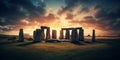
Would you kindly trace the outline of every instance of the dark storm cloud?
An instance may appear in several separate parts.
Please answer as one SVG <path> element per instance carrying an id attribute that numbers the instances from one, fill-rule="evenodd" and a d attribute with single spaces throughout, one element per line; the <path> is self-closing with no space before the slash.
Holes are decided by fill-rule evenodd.
<path id="1" fill-rule="evenodd" d="M 119 26 L 120 24 L 120 9 L 119 5 L 120 7 L 119 1 L 120 3 L 120 0 L 65 0 L 66 4 L 66 5 L 67 6 L 63 7 L 62 8 L 59 12 L 59 14 L 62 14 L 66 12 L 67 11 L 71 11 L 68 13 L 70 13 L 76 9 L 73 8 L 78 7 L 82 6 L 81 7 L 80 10 L 77 15 L 81 14 L 81 12 L 85 12 L 88 13 L 92 11 L 89 9 L 93 8 L 93 15 L 89 16 L 83 16 L 85 17 L 83 22 L 83 20 L 81 21 L 76 21 L 76 22 L 71 19 L 71 23 L 78 23 L 82 24 L 83 23 L 90 24 L 94 24 L 100 27 L 104 30 L 112 30 L 116 32 L 120 30 Z"/>
<path id="2" fill-rule="evenodd" d="M 11 25 L 18 24 L 19 23 L 21 19 L 28 18 L 32 18 L 40 16 L 38 15 L 43 15 L 45 12 L 45 3 L 40 0 L 0 0 L 0 25 Z"/>
<path id="3" fill-rule="evenodd" d="M 43 17 L 46 12 L 45 7 L 46 9 L 46 6 L 44 2 L 40 0 L 0 0 L 0 33 L 3 33 L 7 31 L 7 32 L 10 31 L 15 30 L 21 28 L 22 28 L 27 25 L 25 22 L 21 22 L 22 20 L 27 18 L 27 21 L 30 22 L 30 25 L 33 25 L 33 20 L 34 18 L 38 18 L 39 16 L 39 19 L 42 15 Z"/>
<path id="4" fill-rule="evenodd" d="M 119 2 L 120 2 L 119 0 L 65 0 L 66 6 L 64 7 L 62 7 L 61 13 L 65 12 L 67 10 L 71 11 L 75 9 L 72 9 L 77 6 L 83 6 L 79 9 L 83 9 L 80 11 L 84 12 L 85 11 L 89 11 L 90 8 L 94 6 L 98 8 L 103 8 L 101 9 L 105 8 L 106 10 L 110 10 L 108 9 L 112 10 L 119 9 L 119 4 L 120 6 Z M 111 8 L 115 7 L 114 8 L 114 9 Z"/>
<path id="5" fill-rule="evenodd" d="M 68 11 L 72 12 L 74 9 L 74 7 L 78 6 L 82 6 L 82 10 L 79 12 L 84 11 L 82 12 L 87 11 L 88 11 L 90 6 L 95 4 L 93 1 L 89 0 L 65 0 L 66 6 L 61 8 L 63 9 L 59 11 L 58 10 L 58 14 L 60 14 L 60 15 L 67 11 Z"/>
<path id="6" fill-rule="evenodd" d="M 116 30 L 120 30 L 119 26 L 117 25 L 120 24 L 120 10 L 119 9 L 115 11 L 107 12 L 110 10 L 106 11 L 102 9 L 103 10 L 99 10 L 97 13 L 96 11 L 95 18 L 99 20 L 98 21 L 97 23 L 101 25 L 102 27 L 106 28 L 106 27 L 109 29 Z M 108 27 L 109 27 L 110 28 L 108 28 Z"/>

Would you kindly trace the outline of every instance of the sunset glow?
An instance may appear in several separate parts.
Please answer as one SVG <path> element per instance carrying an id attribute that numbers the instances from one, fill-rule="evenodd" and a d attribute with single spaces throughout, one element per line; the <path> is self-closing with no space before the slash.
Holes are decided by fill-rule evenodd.
<path id="1" fill-rule="evenodd" d="M 113 1 L 111 0 L 108 2 L 105 1 L 107 0 L 99 1 L 89 1 L 89 3 L 85 2 L 87 1 L 78 0 L 74 1 L 75 0 L 35 0 L 25 1 L 23 0 L 20 2 L 19 1 L 15 1 L 17 3 L 7 1 L 7 0 L 5 2 L 9 3 L 7 4 L 3 2 L 5 1 L 0 1 L 0 4 L 3 4 L 0 8 L 4 8 L 0 11 L 0 33 L 3 34 L 9 34 L 18 35 L 18 32 L 20 28 L 23 28 L 25 33 L 28 34 L 33 35 L 33 31 L 40 28 L 40 26 L 47 26 L 51 28 L 51 30 L 57 30 L 57 36 L 59 36 L 59 31 L 62 29 L 60 28 L 78 27 L 82 27 L 84 30 L 85 35 L 91 34 L 93 29 L 95 29 L 97 34 L 95 34 L 99 36 L 106 35 L 120 35 L 119 28 L 120 19 L 119 10 L 119 3 L 115 2 L 111 2 Z M 21 3 L 22 2 L 28 5 L 25 5 Z M 102 4 L 103 3 L 105 4 Z M 16 7 L 13 7 L 14 6 Z"/>

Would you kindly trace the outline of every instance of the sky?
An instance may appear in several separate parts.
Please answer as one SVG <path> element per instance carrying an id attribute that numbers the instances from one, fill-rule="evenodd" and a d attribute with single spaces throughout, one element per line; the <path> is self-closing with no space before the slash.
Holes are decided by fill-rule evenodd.
<path id="1" fill-rule="evenodd" d="M 110 35 L 108 36 L 115 35 L 120 35 L 120 27 L 119 29 L 120 23 L 120 0 L 0 0 L 0 34 L 18 35 L 19 29 L 22 28 L 24 29 L 24 33 L 32 35 L 34 30 L 39 29 L 41 25 L 42 26 L 47 26 L 51 27 L 51 31 L 53 29 L 57 30 L 58 34 L 57 32 L 58 35 L 61 28 L 65 28 L 74 27 L 72 28 L 78 27 L 82 27 L 84 30 L 85 35 L 90 35 L 92 34 L 92 30 L 95 29 L 96 31 L 96 35 L 101 36 Z"/>

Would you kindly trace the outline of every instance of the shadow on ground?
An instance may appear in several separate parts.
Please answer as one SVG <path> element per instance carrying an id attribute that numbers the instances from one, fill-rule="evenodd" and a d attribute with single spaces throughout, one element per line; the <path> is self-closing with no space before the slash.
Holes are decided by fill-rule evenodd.
<path id="1" fill-rule="evenodd" d="M 37 43 L 41 43 L 39 42 L 28 42 L 26 43 L 22 43 L 15 46 L 24 46 L 22 47 L 29 45 L 31 45 Z"/>

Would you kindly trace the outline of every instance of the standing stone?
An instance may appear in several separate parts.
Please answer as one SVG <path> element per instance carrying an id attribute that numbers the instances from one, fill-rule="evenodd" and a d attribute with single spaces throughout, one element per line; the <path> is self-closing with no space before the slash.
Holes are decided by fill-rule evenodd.
<path id="1" fill-rule="evenodd" d="M 78 41 L 77 38 L 78 38 L 77 29 L 73 28 L 75 29 L 72 29 L 72 35 L 71 36 L 72 42 L 74 42 Z"/>
<path id="2" fill-rule="evenodd" d="M 72 29 L 71 35 L 71 39 L 73 42 L 74 38 L 74 29 Z"/>
<path id="3" fill-rule="evenodd" d="M 56 30 L 52 30 L 52 39 L 57 39 L 57 31 Z"/>
<path id="4" fill-rule="evenodd" d="M 84 41 L 84 31 L 81 27 L 79 30 L 79 41 Z"/>
<path id="5" fill-rule="evenodd" d="M 21 42 L 24 42 L 24 36 L 23 29 L 20 29 L 19 34 L 19 40 L 17 41 Z"/>
<path id="6" fill-rule="evenodd" d="M 64 35 L 63 34 L 63 30 L 60 30 L 60 39 L 61 39 L 65 38 L 63 37 Z"/>
<path id="7" fill-rule="evenodd" d="M 37 41 L 40 42 L 41 40 L 41 29 L 37 29 L 36 32 L 37 30 L 36 34 L 37 32 Z"/>
<path id="8" fill-rule="evenodd" d="M 41 40 L 41 30 L 40 29 L 36 29 L 36 31 L 34 31 L 34 41 L 32 42 L 40 42 Z"/>
<path id="9" fill-rule="evenodd" d="M 95 36 L 95 30 L 93 30 L 92 35 L 92 42 L 95 42 L 96 41 Z"/>
<path id="10" fill-rule="evenodd" d="M 66 29 L 66 32 L 65 39 L 70 39 L 70 34 L 69 29 Z"/>
<path id="11" fill-rule="evenodd" d="M 44 40 L 45 39 L 45 35 L 43 27 L 41 30 L 41 39 Z"/>
<path id="12" fill-rule="evenodd" d="M 76 27 L 75 30 L 75 36 L 74 36 L 76 41 L 78 41 L 78 33 Z"/>
<path id="13" fill-rule="evenodd" d="M 33 34 L 33 40 L 34 38 L 33 43 L 36 39 L 36 31 L 34 31 Z"/>
<path id="14" fill-rule="evenodd" d="M 50 28 L 47 28 L 46 36 L 46 40 L 50 39 Z"/>

